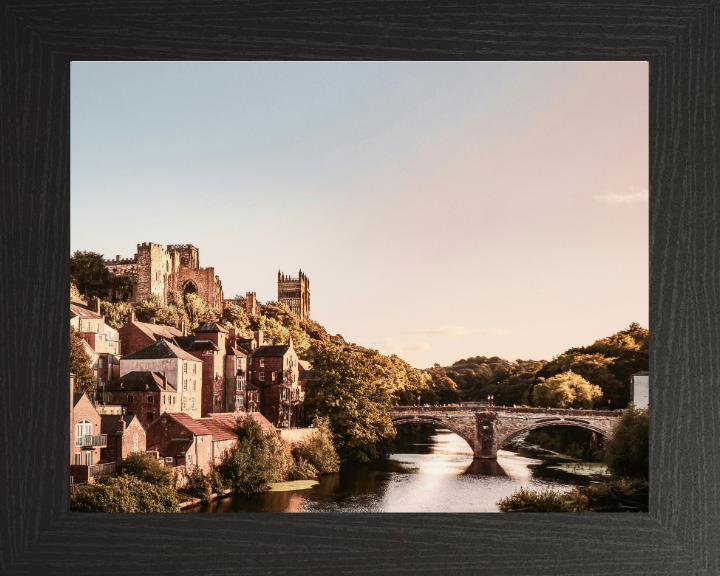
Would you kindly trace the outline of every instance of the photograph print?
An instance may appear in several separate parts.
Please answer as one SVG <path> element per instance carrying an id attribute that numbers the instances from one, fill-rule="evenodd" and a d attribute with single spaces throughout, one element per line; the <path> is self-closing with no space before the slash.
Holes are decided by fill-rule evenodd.
<path id="1" fill-rule="evenodd" d="M 649 512 L 649 76 L 646 62 L 75 62 L 71 64 L 70 464 L 72 512 L 266 512 L 594 512 Z"/>

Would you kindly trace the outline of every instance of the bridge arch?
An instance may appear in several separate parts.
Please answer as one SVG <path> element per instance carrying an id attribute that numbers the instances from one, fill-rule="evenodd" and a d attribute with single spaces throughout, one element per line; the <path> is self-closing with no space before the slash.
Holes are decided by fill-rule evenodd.
<path id="1" fill-rule="evenodd" d="M 475 441 L 473 438 L 469 438 L 465 432 L 459 428 L 452 425 L 440 418 L 429 416 L 398 416 L 390 419 L 394 427 L 406 424 L 428 424 L 438 428 L 447 429 L 459 436 L 469 445 L 474 454 L 476 450 Z"/>
<path id="2" fill-rule="evenodd" d="M 510 441 L 521 434 L 537 429 L 545 427 L 560 426 L 568 426 L 584 428 L 604 437 L 608 436 L 609 430 L 605 430 L 588 422 L 584 422 L 579 419 L 567 419 L 554 418 L 544 421 L 531 421 L 525 426 L 520 429 L 511 432 L 497 439 L 497 449 L 500 449 Z"/>

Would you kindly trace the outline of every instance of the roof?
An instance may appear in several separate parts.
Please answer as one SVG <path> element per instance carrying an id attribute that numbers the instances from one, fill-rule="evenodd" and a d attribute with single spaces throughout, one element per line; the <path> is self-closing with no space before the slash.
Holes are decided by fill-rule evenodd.
<path id="1" fill-rule="evenodd" d="M 186 348 L 188 350 L 212 350 L 219 351 L 220 349 L 216 344 L 208 340 L 195 340 L 191 345 Z"/>
<path id="2" fill-rule="evenodd" d="M 247 390 L 250 391 L 257 391 L 261 390 L 261 388 L 252 383 L 248 383 L 246 387 Z"/>
<path id="3" fill-rule="evenodd" d="M 121 327 L 123 328 L 131 324 L 148 336 L 156 340 L 160 337 L 170 340 L 174 337 L 181 336 L 183 335 L 181 331 L 174 327 L 156 324 L 145 323 L 134 321 Z"/>
<path id="4" fill-rule="evenodd" d="M 174 337 L 174 341 L 178 347 L 185 349 L 190 346 L 195 340 L 195 335 L 189 335 L 187 336 L 178 336 Z"/>
<path id="5" fill-rule="evenodd" d="M 286 345 L 281 345 L 279 346 L 262 346 L 255 349 L 253 355 L 260 357 L 281 357 L 288 353 L 292 349 Z"/>
<path id="6" fill-rule="evenodd" d="M 204 435 L 212 433 L 200 419 L 195 419 L 185 413 L 177 412 L 170 413 L 166 412 L 161 415 L 163 417 L 167 416 L 172 418 L 196 435 Z"/>
<path id="7" fill-rule="evenodd" d="M 300 368 L 306 371 L 312 370 L 312 366 L 308 361 L 302 360 L 298 360 L 298 364 Z"/>
<path id="8" fill-rule="evenodd" d="M 165 340 L 158 340 L 132 353 L 122 357 L 122 359 L 153 359 L 176 358 L 195 361 L 199 361 L 196 357 L 192 356 L 177 346 Z"/>
<path id="9" fill-rule="evenodd" d="M 166 391 L 168 389 L 175 391 L 177 389 L 171 383 L 167 382 L 167 389 L 163 385 L 163 380 L 161 372 L 143 371 L 132 371 L 116 379 L 108 382 L 105 385 L 105 391 Z"/>
<path id="10" fill-rule="evenodd" d="M 193 330 L 195 333 L 200 332 L 215 332 L 228 333 L 228 330 L 214 322 L 212 323 L 206 323 L 202 324 Z"/>
<path id="11" fill-rule="evenodd" d="M 192 440 L 180 439 L 173 439 L 164 450 L 161 450 L 161 454 L 165 457 L 176 457 L 182 455 L 184 455 L 192 444 Z"/>
<path id="12" fill-rule="evenodd" d="M 205 417 L 202 420 L 205 427 L 212 431 L 213 441 L 219 441 L 233 439 L 237 439 L 237 435 L 232 431 L 232 427 L 227 424 L 224 420 L 215 420 L 211 418 Z"/>
<path id="13" fill-rule="evenodd" d="M 242 356 L 244 357 L 249 355 L 251 353 L 248 351 L 243 349 L 239 349 L 234 347 L 230 347 L 227 351 L 228 356 L 229 355 Z"/>
<path id="14" fill-rule="evenodd" d="M 130 426 L 133 420 L 138 418 L 133 414 L 122 415 L 116 414 L 117 415 L 101 414 L 101 434 L 120 436 L 123 434 L 117 431 L 117 424 L 120 419 L 124 420 L 126 424 L 126 428 Z"/>
<path id="15" fill-rule="evenodd" d="M 82 400 L 83 396 L 87 396 L 83 393 L 79 392 L 73 392 L 73 407 L 77 406 L 78 403 Z M 88 397 L 88 401 L 90 401 L 89 399 Z"/>
<path id="16" fill-rule="evenodd" d="M 82 302 L 74 301 L 70 301 L 70 307 L 71 313 L 84 318 L 91 319 L 100 319 L 103 317 L 90 309 L 86 303 Z"/>
<path id="17" fill-rule="evenodd" d="M 647 371 L 639 371 L 641 372 L 634 373 L 633 376 L 644 376 L 649 375 L 649 372 Z"/>
<path id="18" fill-rule="evenodd" d="M 249 416 L 251 417 L 260 424 L 263 430 L 275 430 L 274 426 L 261 414 L 259 412 L 247 413 L 242 412 L 238 413 L 212 413 L 208 415 L 211 419 L 221 421 L 228 427 L 233 428 L 239 419 L 241 420 Z"/>

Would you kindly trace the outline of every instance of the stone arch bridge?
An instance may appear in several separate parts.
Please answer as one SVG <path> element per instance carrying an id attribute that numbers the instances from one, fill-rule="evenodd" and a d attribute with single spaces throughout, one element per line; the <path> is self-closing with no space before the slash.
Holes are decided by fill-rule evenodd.
<path id="1" fill-rule="evenodd" d="M 477 408 L 463 407 L 431 407 L 403 406 L 392 408 L 389 414 L 394 426 L 423 423 L 450 430 L 463 438 L 471 447 L 475 458 L 497 458 L 497 451 L 511 439 L 524 432 L 542 427 L 562 425 L 586 428 L 601 436 L 606 436 L 623 410 L 609 411 L 532 408 L 507 408 L 495 406 L 485 406 Z"/>

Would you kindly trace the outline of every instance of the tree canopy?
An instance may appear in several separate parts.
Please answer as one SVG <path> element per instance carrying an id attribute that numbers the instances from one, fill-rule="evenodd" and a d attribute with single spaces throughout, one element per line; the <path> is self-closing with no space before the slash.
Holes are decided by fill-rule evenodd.
<path id="1" fill-rule="evenodd" d="M 542 381 L 535 386 L 532 393 L 533 404 L 537 406 L 545 406 L 553 408 L 566 408 L 571 407 L 579 409 L 591 409 L 595 399 L 602 396 L 602 392 L 599 387 L 591 384 L 580 375 L 569 370 Z"/>
<path id="2" fill-rule="evenodd" d="M 611 430 L 609 437 L 605 440 L 605 462 L 612 474 L 618 477 L 648 478 L 649 470 L 649 412 L 648 408 L 638 409 L 631 403 L 629 407 L 623 410 L 622 414 Z"/>
<path id="3" fill-rule="evenodd" d="M 70 372 L 75 375 L 74 386 L 75 392 L 81 392 L 86 394 L 91 397 L 98 380 L 93 376 L 93 357 L 87 352 L 82 335 L 71 326 L 70 329 Z"/>
<path id="4" fill-rule="evenodd" d="M 87 297 L 92 296 L 99 296 L 101 291 L 111 286 L 111 279 L 110 274 L 104 264 L 103 255 L 90 251 L 77 251 L 71 256 L 70 263 L 70 271 L 71 283 L 75 285 L 79 291 Z"/>

